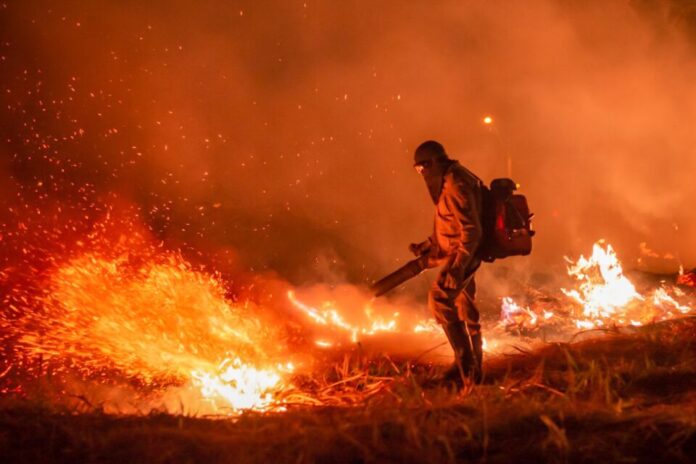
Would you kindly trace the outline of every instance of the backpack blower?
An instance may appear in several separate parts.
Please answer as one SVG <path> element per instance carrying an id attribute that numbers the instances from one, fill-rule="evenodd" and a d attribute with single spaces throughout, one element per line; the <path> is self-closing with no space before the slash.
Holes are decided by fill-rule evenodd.
<path id="1" fill-rule="evenodd" d="M 508 178 L 499 178 L 492 181 L 490 187 L 480 182 L 482 193 L 482 210 L 481 214 L 482 234 L 482 241 L 477 250 L 477 255 L 483 262 L 490 262 L 512 256 L 530 255 L 532 248 L 532 238 L 535 234 L 531 222 L 533 215 L 529 210 L 527 200 L 524 195 L 515 193 L 518 187 L 516 183 Z M 408 262 L 403 266 L 373 284 L 370 289 L 376 297 L 381 296 L 421 273 L 427 268 L 428 258 L 426 254 Z"/>

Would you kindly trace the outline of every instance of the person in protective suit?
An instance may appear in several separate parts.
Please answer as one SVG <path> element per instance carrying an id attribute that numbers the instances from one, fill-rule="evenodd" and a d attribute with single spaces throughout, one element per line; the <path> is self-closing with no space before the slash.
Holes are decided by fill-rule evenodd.
<path id="1" fill-rule="evenodd" d="M 482 378 L 482 338 L 478 311 L 475 304 L 475 287 L 474 274 L 481 262 L 477 255 L 477 249 L 482 239 L 481 213 L 482 203 L 482 181 L 456 161 L 449 158 L 442 145 L 434 141 L 426 141 L 415 150 L 414 167 L 422 175 L 435 206 L 434 234 L 423 242 L 409 245 L 410 250 L 417 256 L 428 255 L 428 267 L 443 266 L 429 293 L 428 304 L 434 316 L 443 329 L 454 351 L 456 363 L 443 374 L 443 381 L 461 383 L 467 378 L 476 383 L 480 383 Z"/>

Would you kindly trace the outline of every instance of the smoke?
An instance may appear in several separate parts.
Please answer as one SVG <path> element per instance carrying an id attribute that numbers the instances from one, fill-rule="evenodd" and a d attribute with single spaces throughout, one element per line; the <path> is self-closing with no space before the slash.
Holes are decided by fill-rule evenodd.
<path id="1" fill-rule="evenodd" d="M 675 271 L 677 264 L 696 265 L 696 222 L 693 211 L 696 134 L 691 126 L 696 115 L 695 12 L 687 1 L 583 2 L 552 0 L 530 2 L 328 2 L 315 1 L 163 2 L 8 2 L 0 8 L 0 69 L 2 73 L 0 167 L 10 180 L 1 190 L 6 204 L 1 217 L 7 234 L 37 209 L 54 211 L 51 221 L 91 222 L 104 211 L 98 205 L 113 198 L 136 206 L 159 239 L 192 254 L 223 253 L 233 268 L 275 272 L 294 283 L 370 281 L 407 259 L 406 245 L 430 234 L 432 209 L 427 192 L 411 166 L 411 151 L 426 138 L 440 140 L 452 155 L 486 180 L 507 174 L 507 158 L 512 159 L 512 174 L 529 198 L 538 231 L 533 257 L 499 264 L 500 269 L 521 266 L 536 272 L 562 264 L 562 256 L 586 252 L 598 237 L 609 240 L 629 265 L 640 257 L 639 243 L 678 259 L 650 263 L 655 269 Z M 17 252 L 16 242 L 5 237 L 4 253 Z M 481 123 L 485 114 L 494 117 L 491 127 Z"/>

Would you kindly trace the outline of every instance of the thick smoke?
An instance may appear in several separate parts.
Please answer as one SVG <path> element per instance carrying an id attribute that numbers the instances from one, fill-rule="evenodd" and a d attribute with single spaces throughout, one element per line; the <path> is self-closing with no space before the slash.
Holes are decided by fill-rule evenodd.
<path id="1" fill-rule="evenodd" d="M 400 2 L 269 1 L 213 2 L 156 1 L 142 2 L 7 2 L 0 10 L 2 93 L 1 169 L 10 180 L 1 190 L 7 205 L 0 218 L 13 231 L 24 213 L 61 206 L 53 217 L 90 218 L 101 202 L 116 201 L 136 205 L 148 225 L 170 246 L 223 254 L 239 268 L 274 271 L 297 284 L 328 280 L 369 281 L 407 258 L 406 245 L 430 234 L 432 212 L 427 192 L 411 166 L 411 152 L 423 139 L 439 139 L 451 154 L 485 179 L 507 175 L 507 157 L 512 159 L 512 173 L 530 199 L 538 234 L 532 259 L 508 261 L 544 271 L 562 263 L 562 256 L 586 252 L 597 238 L 607 238 L 632 265 L 640 255 L 640 242 L 660 255 L 671 252 L 677 259 L 649 261 L 654 269 L 674 271 L 679 264 L 696 265 L 696 218 L 693 213 L 696 164 L 696 86 L 694 7 L 687 1 L 581 2 L 551 0 L 530 2 Z M 484 115 L 493 115 L 492 127 L 482 124 Z"/>

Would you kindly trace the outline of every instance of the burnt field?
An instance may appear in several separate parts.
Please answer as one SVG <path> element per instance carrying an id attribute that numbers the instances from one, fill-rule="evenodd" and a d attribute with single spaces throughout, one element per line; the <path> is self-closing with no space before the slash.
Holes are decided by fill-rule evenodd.
<path id="1" fill-rule="evenodd" d="M 592 339 L 576 343 L 548 345 L 526 353 L 487 357 L 485 385 L 457 392 L 429 385 L 437 369 L 426 365 L 411 365 L 380 357 L 364 358 L 355 353 L 305 383 L 306 392 L 323 399 L 324 406 L 288 406 L 286 412 L 246 412 L 234 418 L 207 418 L 153 412 L 147 415 L 110 415 L 89 404 L 62 409 L 37 400 L 23 401 L 4 397 L 0 414 L 0 455 L 5 462 L 391 462 L 450 462 L 466 460 L 497 462 L 692 462 L 696 449 L 696 319 L 689 317 L 617 333 L 605 332 Z"/>

